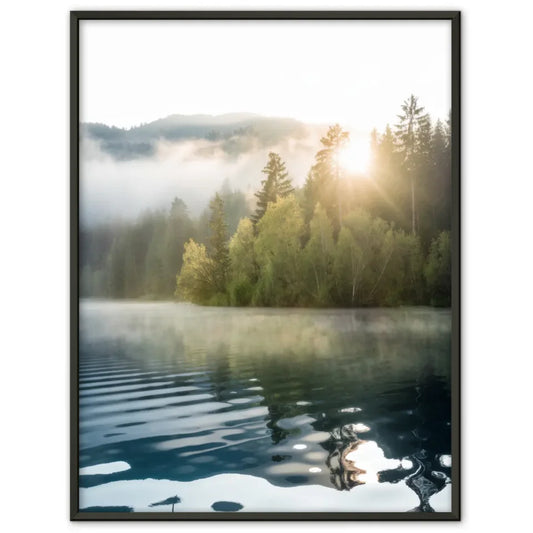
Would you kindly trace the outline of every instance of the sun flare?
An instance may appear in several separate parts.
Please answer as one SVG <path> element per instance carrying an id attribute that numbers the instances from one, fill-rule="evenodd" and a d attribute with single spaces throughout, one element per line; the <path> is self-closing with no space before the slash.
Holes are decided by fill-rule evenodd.
<path id="1" fill-rule="evenodd" d="M 339 153 L 339 163 L 342 168 L 349 173 L 361 176 L 368 177 L 368 173 L 370 164 L 370 147 L 368 142 L 364 142 L 350 141 Z"/>

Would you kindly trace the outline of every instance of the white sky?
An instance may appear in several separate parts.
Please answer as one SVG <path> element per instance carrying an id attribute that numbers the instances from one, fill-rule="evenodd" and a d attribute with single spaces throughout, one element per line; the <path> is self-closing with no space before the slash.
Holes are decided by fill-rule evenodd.
<path id="1" fill-rule="evenodd" d="M 174 114 L 249 112 L 270 116 L 292 117 L 308 122 L 331 124 L 337 122 L 350 129 L 369 132 L 375 126 L 381 131 L 386 123 L 394 123 L 402 102 L 412 93 L 433 117 L 445 118 L 451 106 L 451 21 L 82 21 L 80 25 L 80 118 L 82 122 L 101 122 L 122 127 L 129 127 Z"/>

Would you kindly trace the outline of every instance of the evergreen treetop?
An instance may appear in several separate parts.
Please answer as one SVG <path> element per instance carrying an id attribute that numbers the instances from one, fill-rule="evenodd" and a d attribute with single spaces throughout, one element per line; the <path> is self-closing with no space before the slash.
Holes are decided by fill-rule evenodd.
<path id="1" fill-rule="evenodd" d="M 269 203 L 274 203 L 279 199 L 287 196 L 294 191 L 293 187 L 284 163 L 279 154 L 270 151 L 268 161 L 261 173 L 266 174 L 266 178 L 261 181 L 262 187 L 255 195 L 257 198 L 257 207 L 255 212 L 251 218 L 255 225 L 259 222 L 265 213 Z"/>

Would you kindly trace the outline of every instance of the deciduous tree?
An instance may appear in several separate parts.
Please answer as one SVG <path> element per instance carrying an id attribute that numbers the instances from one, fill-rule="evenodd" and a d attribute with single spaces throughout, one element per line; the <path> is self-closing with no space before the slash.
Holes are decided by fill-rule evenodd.
<path id="1" fill-rule="evenodd" d="M 267 305 L 288 306 L 297 304 L 303 290 L 302 283 L 302 253 L 301 240 L 304 227 L 303 214 L 293 195 L 281 198 L 277 202 L 269 204 L 266 212 L 257 225 L 257 236 L 255 240 L 254 249 L 259 267 L 260 276 L 255 297 L 255 302 Z"/>

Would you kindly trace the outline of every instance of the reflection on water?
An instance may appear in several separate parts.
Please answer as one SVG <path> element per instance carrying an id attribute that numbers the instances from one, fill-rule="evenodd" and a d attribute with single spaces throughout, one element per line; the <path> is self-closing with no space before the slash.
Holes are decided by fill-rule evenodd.
<path id="1" fill-rule="evenodd" d="M 405 457 L 401 460 L 386 458 L 384 452 L 375 441 L 367 441 L 360 439 L 354 431 L 353 423 L 346 432 L 344 426 L 339 433 L 336 429 L 331 436 L 335 439 L 335 447 L 328 457 L 327 464 L 330 469 L 332 483 L 340 490 L 350 490 L 354 487 L 368 483 L 379 483 L 383 482 L 396 483 L 401 480 L 405 481 L 407 487 L 411 488 L 419 498 L 419 504 L 411 511 L 424 512 L 434 511 L 429 502 L 431 497 L 442 490 L 450 481 L 449 475 L 451 464 L 446 467 L 440 459 L 440 464 L 447 472 L 432 470 L 432 465 L 435 461 L 429 460 L 427 452 L 424 448 L 409 457 Z M 352 434 L 347 439 L 343 438 L 348 432 Z"/>
<path id="2" fill-rule="evenodd" d="M 451 475 L 450 408 L 450 312 L 430 309 L 338 310 L 203 308 L 187 304 L 85 301 L 80 304 L 80 504 L 82 509 L 127 507 L 137 511 L 245 511 L 449 511 Z M 250 493 L 258 489 L 269 495 L 258 499 Z"/>

